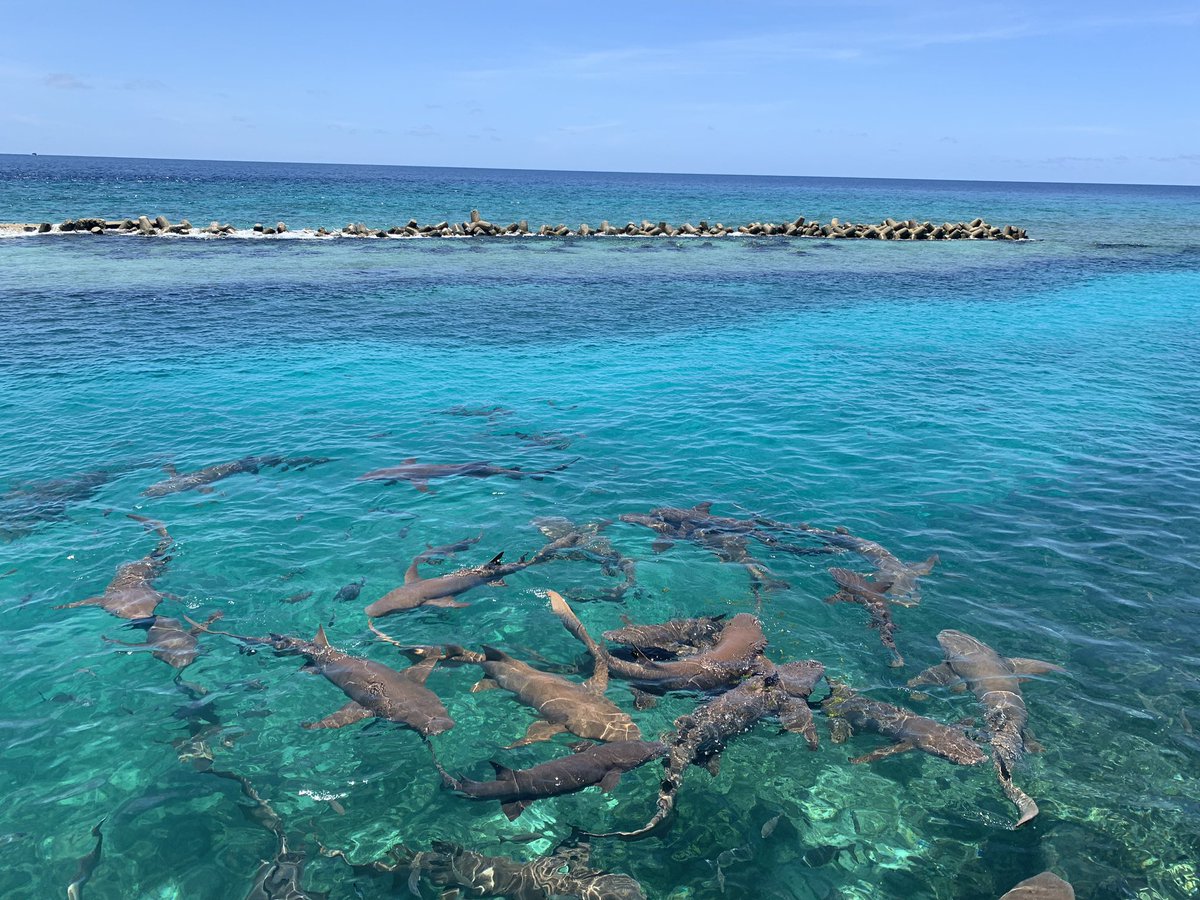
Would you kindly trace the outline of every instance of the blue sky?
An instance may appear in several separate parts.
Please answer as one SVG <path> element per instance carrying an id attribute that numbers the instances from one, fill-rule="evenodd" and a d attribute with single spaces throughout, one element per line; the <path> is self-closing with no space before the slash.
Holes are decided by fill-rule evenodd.
<path id="1" fill-rule="evenodd" d="M 199 2 L 139 4 L 20 1 L 0 5 L 0 152 L 599 170 L 1200 184 L 1200 3 L 1188 3 L 757 2 L 615 3 L 368 4 Z"/>

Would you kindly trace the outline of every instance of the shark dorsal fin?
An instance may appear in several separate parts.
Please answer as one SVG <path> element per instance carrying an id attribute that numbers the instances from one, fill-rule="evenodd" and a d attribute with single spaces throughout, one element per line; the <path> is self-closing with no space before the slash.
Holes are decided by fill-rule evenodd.
<path id="1" fill-rule="evenodd" d="M 494 760 L 489 761 L 495 773 L 497 781 L 506 781 L 513 780 L 515 776 L 513 770 Z"/>
<path id="2" fill-rule="evenodd" d="M 163 466 L 164 473 L 171 477 L 175 477 L 179 474 L 176 466 L 172 463 L 168 463 Z"/>
<path id="3" fill-rule="evenodd" d="M 423 580 L 418 565 L 421 560 L 421 556 L 419 555 L 412 560 L 412 561 L 404 576 L 404 584 L 408 585 Z"/>
<path id="4" fill-rule="evenodd" d="M 706 515 L 710 512 L 713 505 L 713 501 L 705 501 L 695 505 L 694 510 Z"/>
<path id="5" fill-rule="evenodd" d="M 327 638 L 323 625 L 320 625 L 314 638 L 313 642 L 317 647 L 327 648 L 331 647 L 331 645 Z"/>
<path id="6" fill-rule="evenodd" d="M 498 649 L 487 644 L 482 647 L 484 656 L 487 661 L 499 661 L 512 659 L 509 655 Z"/>
<path id="7" fill-rule="evenodd" d="M 504 551 L 501 551 L 492 558 L 489 562 L 484 565 L 488 566 L 493 566 L 501 564 L 504 555 Z"/>
<path id="8" fill-rule="evenodd" d="M 418 460 L 414 457 L 409 457 L 402 461 L 402 464 L 407 465 L 415 464 Z"/>

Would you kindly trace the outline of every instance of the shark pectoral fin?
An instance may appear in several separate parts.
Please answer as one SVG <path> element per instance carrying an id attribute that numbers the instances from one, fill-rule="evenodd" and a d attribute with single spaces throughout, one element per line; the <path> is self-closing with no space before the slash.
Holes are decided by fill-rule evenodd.
<path id="1" fill-rule="evenodd" d="M 536 720 L 530 724 L 524 737 L 504 749 L 512 749 L 551 739 L 556 735 L 566 731 L 566 726 L 541 720 Z"/>
<path id="2" fill-rule="evenodd" d="M 404 670 L 401 677 L 409 681 L 422 685 L 424 685 L 429 675 L 437 664 L 439 660 L 438 656 L 433 656 Z"/>
<path id="3" fill-rule="evenodd" d="M 405 573 L 404 578 L 404 584 L 407 585 L 422 580 L 418 567 L 421 557 L 419 556 L 414 559 Z"/>
<path id="4" fill-rule="evenodd" d="M 781 721 L 784 727 L 788 732 L 801 734 L 805 739 L 810 749 L 817 750 L 819 742 L 815 724 L 811 711 L 804 700 L 797 699 L 785 705 L 781 713 Z"/>
<path id="5" fill-rule="evenodd" d="M 435 492 L 429 487 L 427 480 L 412 480 L 411 482 L 416 489 L 420 492 L 430 494 Z"/>
<path id="6" fill-rule="evenodd" d="M 959 694 L 964 693 L 968 690 L 967 684 L 961 681 L 950 685 L 951 692 Z"/>
<path id="7" fill-rule="evenodd" d="M 464 608 L 470 606 L 469 603 L 457 601 L 450 597 L 439 597 L 428 600 L 422 605 L 426 606 L 448 608 Z"/>
<path id="8" fill-rule="evenodd" d="M 101 605 L 103 601 L 103 597 L 97 596 L 82 600 L 60 605 L 54 607 L 54 609 L 63 609 L 78 608 L 86 606 Z"/>
<path id="9" fill-rule="evenodd" d="M 644 710 L 654 708 L 658 702 L 658 698 L 643 691 L 637 688 L 630 688 L 631 692 L 633 696 L 635 709 L 640 710 Z"/>
<path id="10" fill-rule="evenodd" d="M 1030 727 L 1027 724 L 1021 731 L 1022 741 L 1027 751 L 1033 753 L 1040 753 L 1044 752 L 1044 747 L 1035 737 Z"/>
<path id="11" fill-rule="evenodd" d="M 500 586 L 505 587 L 507 585 L 503 578 L 499 578 L 492 581 L 486 582 L 490 586 Z"/>
<path id="12" fill-rule="evenodd" d="M 175 477 L 179 474 L 177 469 L 175 465 L 171 463 L 167 463 L 162 468 L 164 473 L 171 477 Z"/>
<path id="13" fill-rule="evenodd" d="M 621 778 L 622 772 L 615 770 L 610 771 L 600 780 L 599 785 L 602 791 L 607 793 L 617 786 Z"/>
<path id="14" fill-rule="evenodd" d="M 925 685 L 950 685 L 961 680 L 945 662 L 925 670 L 908 681 L 908 687 L 915 687 Z"/>
<path id="15" fill-rule="evenodd" d="M 657 554 L 664 552 L 674 546 L 675 541 L 665 538 L 659 538 L 651 543 L 651 551 Z"/>
<path id="16" fill-rule="evenodd" d="M 501 804 L 501 810 L 511 822 L 519 817 L 523 812 L 532 802 L 532 800 L 520 800 Z"/>
<path id="17" fill-rule="evenodd" d="M 309 730 L 328 728 L 340 728 L 355 723 L 373 715 L 371 711 L 354 701 L 350 701 L 337 711 L 316 722 L 303 723 L 302 727 Z"/>
<path id="18" fill-rule="evenodd" d="M 709 773 L 714 778 L 719 775 L 721 764 L 721 756 L 718 754 L 711 754 L 703 764 L 703 766 Z"/>
<path id="19" fill-rule="evenodd" d="M 912 573 L 918 576 L 923 576 L 928 575 L 939 561 L 939 556 L 936 554 L 931 554 L 924 562 L 910 565 L 908 567 Z"/>
<path id="20" fill-rule="evenodd" d="M 909 741 L 903 741 L 898 743 L 883 747 L 862 756 L 851 758 L 850 762 L 856 764 L 865 763 L 869 763 L 894 755 L 906 752 L 915 748 L 915 745 Z"/>
<path id="21" fill-rule="evenodd" d="M 103 642 L 124 647 L 138 647 L 145 648 L 147 645 L 141 642 L 137 643 L 127 642 L 103 636 L 100 638 Z"/>
<path id="22" fill-rule="evenodd" d="M 500 685 L 493 679 L 485 677 L 473 685 L 470 690 L 471 693 L 477 693 L 489 690 L 499 689 Z"/>
<path id="23" fill-rule="evenodd" d="M 197 493 L 204 494 L 211 494 L 215 492 L 214 488 L 210 486 L 201 486 L 196 488 Z"/>
<path id="24" fill-rule="evenodd" d="M 320 671 L 319 667 L 311 661 L 304 661 L 300 667 L 299 671 L 308 674 L 315 674 Z"/>
<path id="25" fill-rule="evenodd" d="M 1065 673 L 1066 669 L 1055 664 L 1039 660 L 1026 658 L 1009 658 L 1008 661 L 1011 665 L 1015 674 L 1025 676 L 1044 675 L 1054 673 Z"/>

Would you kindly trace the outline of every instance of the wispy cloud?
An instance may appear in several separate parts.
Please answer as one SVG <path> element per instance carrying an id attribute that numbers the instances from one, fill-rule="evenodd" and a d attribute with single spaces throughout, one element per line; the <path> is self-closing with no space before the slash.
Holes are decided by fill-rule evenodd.
<path id="1" fill-rule="evenodd" d="M 146 78 L 138 78 L 121 82 L 120 89 L 127 91 L 153 91 L 164 90 L 168 87 L 162 80 Z"/>
<path id="2" fill-rule="evenodd" d="M 44 86 L 56 89 L 67 90 L 83 90 L 90 89 L 91 85 L 81 80 L 77 77 L 69 73 L 51 73 L 42 78 L 42 82 Z"/>
<path id="3" fill-rule="evenodd" d="M 576 135 L 593 133 L 599 131 L 603 131 L 621 127 L 622 123 L 618 121 L 600 123 L 559 126 L 557 130 L 562 133 Z"/>

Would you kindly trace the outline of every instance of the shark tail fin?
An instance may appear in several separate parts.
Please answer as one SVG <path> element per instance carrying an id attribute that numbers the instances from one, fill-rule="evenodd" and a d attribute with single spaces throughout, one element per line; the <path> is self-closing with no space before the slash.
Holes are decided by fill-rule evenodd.
<path id="1" fill-rule="evenodd" d="M 609 653 L 594 640 L 563 597 L 553 590 L 548 590 L 548 595 L 551 602 L 551 608 L 554 613 L 563 623 L 565 628 L 574 636 L 583 643 L 598 665 L 602 662 L 606 667 L 609 659 Z"/>

